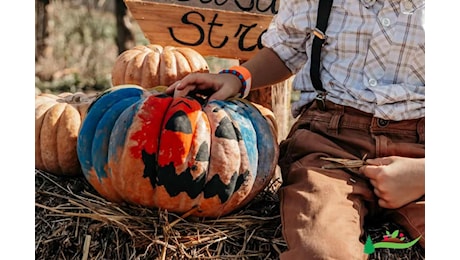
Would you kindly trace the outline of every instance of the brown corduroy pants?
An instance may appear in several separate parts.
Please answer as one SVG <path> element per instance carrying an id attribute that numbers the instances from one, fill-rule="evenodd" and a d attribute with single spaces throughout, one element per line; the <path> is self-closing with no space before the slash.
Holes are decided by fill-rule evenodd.
<path id="1" fill-rule="evenodd" d="M 379 207 L 371 185 L 362 175 L 341 169 L 323 169 L 322 166 L 329 163 L 319 158 L 329 157 L 353 159 L 374 158 L 394 155 L 417 158 L 425 157 L 424 118 L 401 121 L 389 121 L 376 118 L 371 115 L 349 107 L 342 106 L 327 102 L 325 111 L 319 110 L 315 103 L 304 111 L 293 126 L 287 138 L 281 142 L 279 163 L 283 177 L 283 185 L 280 189 L 281 207 L 281 216 L 283 228 L 283 235 L 288 245 L 288 250 L 281 255 L 281 259 L 293 260 L 302 259 L 340 259 L 349 260 L 366 258 L 364 247 L 363 227 L 365 218 L 385 214 L 405 229 L 411 238 L 422 236 L 419 242 L 424 247 L 425 233 L 425 205 L 424 198 L 393 211 Z"/>

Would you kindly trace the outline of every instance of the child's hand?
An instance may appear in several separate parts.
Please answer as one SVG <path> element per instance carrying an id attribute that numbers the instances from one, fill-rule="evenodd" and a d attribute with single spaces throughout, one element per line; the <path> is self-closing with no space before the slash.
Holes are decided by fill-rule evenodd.
<path id="1" fill-rule="evenodd" d="M 373 159 L 368 159 L 367 163 L 371 164 L 360 167 L 360 172 L 369 178 L 374 188 L 374 192 L 379 199 L 378 203 L 381 207 L 393 209 L 398 208 L 418 199 L 425 194 L 425 158 L 412 158 L 393 156 Z"/>
<path id="2" fill-rule="evenodd" d="M 185 77 L 181 80 L 176 82 L 171 85 L 166 89 L 166 93 L 171 95 L 174 94 L 174 97 L 182 97 L 187 95 L 192 92 L 200 93 L 209 96 L 209 100 L 224 100 L 228 98 L 236 96 L 238 94 L 241 87 L 241 83 L 239 79 L 235 76 L 231 74 L 221 74 L 199 73 L 191 73 Z"/>

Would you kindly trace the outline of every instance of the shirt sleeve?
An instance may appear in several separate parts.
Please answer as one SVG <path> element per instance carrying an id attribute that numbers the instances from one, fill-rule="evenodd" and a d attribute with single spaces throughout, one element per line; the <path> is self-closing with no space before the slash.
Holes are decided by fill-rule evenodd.
<path id="1" fill-rule="evenodd" d="M 262 37 L 262 42 L 265 47 L 270 48 L 275 51 L 280 58 L 291 71 L 293 73 L 297 73 L 306 62 L 308 58 L 306 51 L 306 42 L 310 37 L 311 28 L 310 27 L 310 22 L 304 12 L 308 5 L 295 3 L 299 1 L 281 1 L 280 4 L 278 13 L 273 18 L 266 32 Z"/>

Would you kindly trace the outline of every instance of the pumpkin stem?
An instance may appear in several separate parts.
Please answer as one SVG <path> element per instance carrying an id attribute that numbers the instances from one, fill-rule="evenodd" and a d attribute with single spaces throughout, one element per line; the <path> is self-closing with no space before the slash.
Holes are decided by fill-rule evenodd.
<path id="1" fill-rule="evenodd" d="M 90 98 L 85 94 L 79 93 L 75 93 L 61 98 L 57 100 L 58 102 L 63 103 L 74 104 L 78 104 L 86 102 L 89 102 Z"/>
<path id="2" fill-rule="evenodd" d="M 205 106 L 207 102 L 209 97 L 214 93 L 214 90 L 210 89 L 206 89 L 208 90 L 193 91 L 189 92 L 188 95 L 190 97 L 196 100 L 203 106 Z"/>

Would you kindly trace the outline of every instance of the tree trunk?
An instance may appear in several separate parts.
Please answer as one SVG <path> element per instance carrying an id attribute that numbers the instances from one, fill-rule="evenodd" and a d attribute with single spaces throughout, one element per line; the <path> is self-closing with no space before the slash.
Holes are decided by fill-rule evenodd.
<path id="1" fill-rule="evenodd" d="M 35 0 L 35 61 L 37 61 L 39 57 L 43 55 L 44 50 L 46 47 L 46 39 L 48 35 L 47 27 L 48 23 L 48 19 L 47 6 L 49 4 L 49 0 Z"/>
<path id="2" fill-rule="evenodd" d="M 118 53 L 120 54 L 126 50 L 133 48 L 135 45 L 135 39 L 133 34 L 130 28 L 131 26 L 129 22 L 128 11 L 126 6 L 123 0 L 115 0 L 115 11 L 117 30 L 117 36 L 116 41 L 118 49 Z"/>

